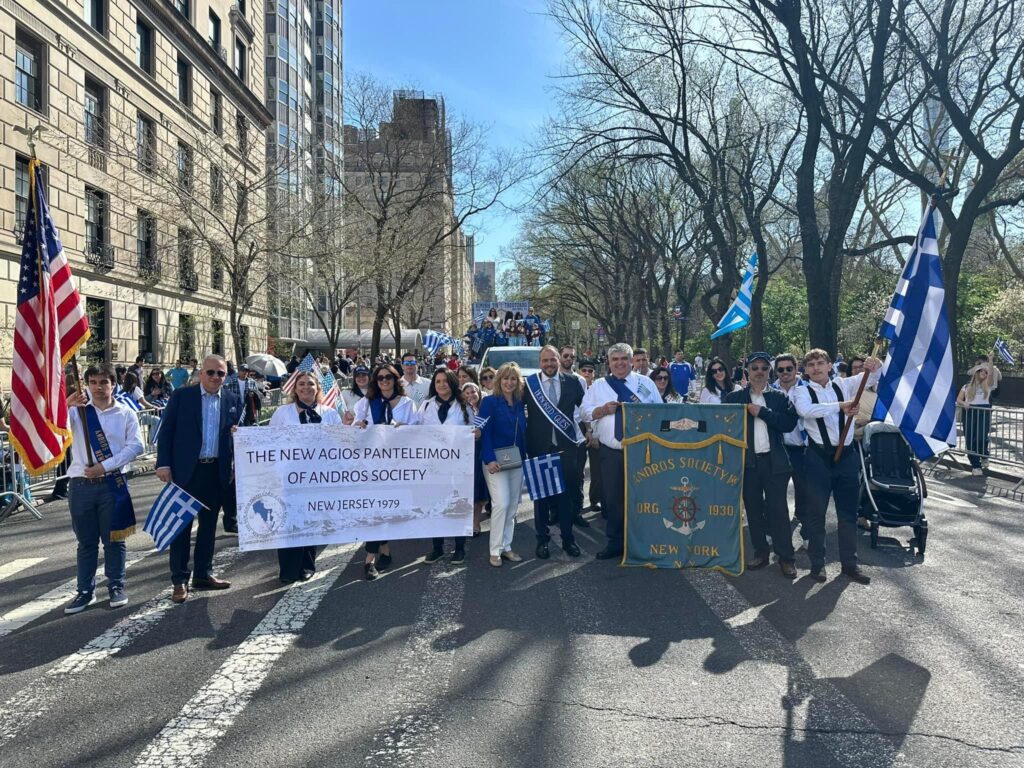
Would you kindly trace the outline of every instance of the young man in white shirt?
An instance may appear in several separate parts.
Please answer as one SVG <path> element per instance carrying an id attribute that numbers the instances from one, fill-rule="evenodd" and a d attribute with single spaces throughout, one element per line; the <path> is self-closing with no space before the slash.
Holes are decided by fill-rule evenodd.
<path id="1" fill-rule="evenodd" d="M 125 588 L 126 545 L 124 540 L 112 540 L 111 533 L 117 499 L 115 484 L 124 480 L 115 476 L 128 472 L 129 463 L 145 450 L 137 417 L 131 408 L 114 399 L 113 394 L 117 374 L 111 364 L 92 365 L 84 372 L 92 403 L 82 390 L 68 396 L 69 420 L 73 437 L 71 462 L 69 466 L 69 505 L 73 528 L 78 541 L 77 560 L 77 595 L 63 610 L 67 615 L 82 612 L 93 602 L 99 543 L 104 545 L 104 563 L 111 608 L 121 607 L 129 602 Z M 96 454 L 102 449 L 96 434 L 96 424 L 107 445 L 108 457 L 101 460 Z M 90 418 L 90 410 L 95 413 L 96 420 Z M 89 421 L 94 422 L 94 430 L 89 429 Z M 122 485 L 124 494 L 128 488 Z"/>
<path id="2" fill-rule="evenodd" d="M 854 435 L 852 425 L 846 433 L 842 455 L 838 462 L 833 459 L 846 419 L 855 419 L 858 405 L 854 402 L 863 375 L 876 374 L 882 363 L 874 357 L 864 360 L 864 372 L 855 376 L 830 380 L 831 362 L 828 353 L 821 349 L 811 349 L 804 358 L 804 368 L 810 380 L 807 386 L 797 388 L 792 398 L 808 440 L 804 466 L 807 485 L 807 518 L 803 526 L 808 535 L 808 551 L 811 562 L 811 578 L 819 582 L 826 582 L 825 563 L 825 517 L 830 497 L 834 500 L 838 523 L 839 552 L 843 575 L 860 584 L 870 584 L 870 579 L 859 567 L 857 561 L 857 518 L 860 495 L 859 464 L 852 446 Z"/>
<path id="3" fill-rule="evenodd" d="M 431 380 L 418 374 L 418 362 L 415 353 L 407 352 L 402 357 L 402 365 L 403 383 L 406 395 L 419 407 L 428 394 Z"/>
<path id="4" fill-rule="evenodd" d="M 784 443 L 790 461 L 794 491 L 794 516 L 800 524 L 800 534 L 806 545 L 807 535 L 803 525 L 806 509 L 806 482 L 804 467 L 807 437 L 799 422 L 794 429 L 784 435 Z M 792 401 L 797 388 L 806 386 L 805 382 L 800 378 L 796 358 L 788 352 L 775 356 L 774 364 L 777 380 L 771 387 L 785 394 Z"/>

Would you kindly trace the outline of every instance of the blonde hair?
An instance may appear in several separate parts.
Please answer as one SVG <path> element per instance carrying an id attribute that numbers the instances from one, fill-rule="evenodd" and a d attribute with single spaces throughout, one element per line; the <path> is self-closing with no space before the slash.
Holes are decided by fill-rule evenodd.
<path id="1" fill-rule="evenodd" d="M 299 401 L 297 393 L 297 384 L 302 377 L 309 377 L 314 383 L 316 390 L 315 402 L 321 405 L 324 397 L 320 378 L 310 371 L 299 373 L 295 378 L 295 385 L 292 390 L 290 402 L 295 403 Z"/>
<path id="2" fill-rule="evenodd" d="M 968 403 L 973 402 L 979 386 L 988 400 L 990 393 L 992 376 L 990 370 L 987 366 L 981 365 L 976 367 L 971 379 L 966 386 L 966 399 Z M 980 381 L 979 376 L 982 371 L 986 371 L 988 374 L 984 382 Z"/>
<path id="3" fill-rule="evenodd" d="M 518 400 L 522 399 L 524 384 L 520 369 L 517 363 L 513 362 L 508 362 L 501 365 L 496 372 L 492 390 L 494 395 L 499 396 L 505 395 L 500 386 L 502 381 L 507 378 L 514 378 L 516 385 L 512 394 L 513 400 Z"/>

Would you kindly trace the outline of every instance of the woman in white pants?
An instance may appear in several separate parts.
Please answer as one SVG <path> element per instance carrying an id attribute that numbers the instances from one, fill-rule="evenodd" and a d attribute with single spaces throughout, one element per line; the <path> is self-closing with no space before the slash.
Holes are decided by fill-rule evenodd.
<path id="1" fill-rule="evenodd" d="M 518 366 L 514 363 L 506 363 L 499 368 L 495 377 L 493 397 L 484 398 L 480 406 L 480 417 L 484 422 L 481 431 L 481 459 L 484 465 L 486 482 L 490 493 L 492 506 L 490 536 L 490 565 L 500 568 L 503 560 L 518 562 L 523 559 L 511 549 L 517 511 L 522 492 L 523 476 L 521 465 L 504 469 L 497 460 L 496 451 L 505 448 L 514 448 L 513 457 L 518 455 L 520 463 L 525 457 L 526 414 L 523 399 L 523 380 Z"/>

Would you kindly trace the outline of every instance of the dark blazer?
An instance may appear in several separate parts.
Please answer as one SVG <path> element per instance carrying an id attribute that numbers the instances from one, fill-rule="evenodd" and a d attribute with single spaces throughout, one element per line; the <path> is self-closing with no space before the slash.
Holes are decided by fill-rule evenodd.
<path id="1" fill-rule="evenodd" d="M 202 444 L 202 414 L 201 395 L 203 391 L 201 384 L 181 388 L 173 392 L 162 414 L 157 447 L 157 467 L 170 467 L 173 481 L 180 486 L 187 484 L 191 478 L 198 460 Z M 220 427 L 218 453 L 221 479 L 224 486 L 230 484 L 233 459 L 232 427 L 237 424 L 242 414 L 240 401 L 237 395 L 221 387 Z"/>
<path id="2" fill-rule="evenodd" d="M 529 456 L 533 457 L 551 453 L 551 435 L 554 427 L 540 408 L 528 386 L 524 382 L 524 400 L 527 410 L 526 449 Z M 583 387 L 575 376 L 559 372 L 558 378 L 560 389 L 560 398 L 556 407 L 573 422 L 574 408 L 581 404 L 584 394 Z M 558 449 L 563 452 L 576 445 L 568 439 L 559 431 L 555 430 Z"/>
<path id="3" fill-rule="evenodd" d="M 763 420 L 768 428 L 770 447 L 770 459 L 773 474 L 783 474 L 791 471 L 788 453 L 785 448 L 783 436 L 795 428 L 798 421 L 798 416 L 792 403 L 786 394 L 767 388 L 763 393 L 766 405 L 762 407 L 757 418 Z M 754 441 L 754 417 L 747 411 L 746 418 L 747 449 L 745 457 L 745 466 L 751 467 L 755 464 Z M 723 403 L 737 403 L 746 405 L 751 403 L 749 387 L 727 394 L 723 399 Z"/>

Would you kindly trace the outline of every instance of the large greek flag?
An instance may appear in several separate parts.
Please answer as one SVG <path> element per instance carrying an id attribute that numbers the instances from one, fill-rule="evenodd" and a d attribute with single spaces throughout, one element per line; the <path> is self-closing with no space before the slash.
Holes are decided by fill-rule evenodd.
<path id="1" fill-rule="evenodd" d="M 717 330 L 711 335 L 711 339 L 734 332 L 743 328 L 749 324 L 752 298 L 752 290 L 758 262 L 757 254 L 753 253 L 748 261 L 742 280 L 740 289 L 734 301 L 718 323 Z"/>
<path id="2" fill-rule="evenodd" d="M 177 536 L 195 517 L 205 506 L 177 485 L 169 482 L 157 498 L 142 529 L 152 537 L 159 551 L 165 551 Z"/>
<path id="3" fill-rule="evenodd" d="M 523 474 L 531 500 L 537 500 L 560 494 L 565 488 L 562 467 L 559 454 L 554 453 L 529 459 L 523 462 Z"/>
<path id="4" fill-rule="evenodd" d="M 953 446 L 956 439 L 955 403 L 956 391 L 951 344 L 941 263 L 938 253 L 939 213 L 930 202 L 924 214 L 917 238 L 898 283 L 879 334 L 891 341 L 878 386 L 878 397 L 873 416 L 897 425 L 919 459 L 929 458 Z"/>
<path id="5" fill-rule="evenodd" d="M 449 344 L 454 344 L 454 339 L 446 333 L 429 330 L 426 334 L 423 340 L 423 346 L 432 358 L 442 347 Z"/>

